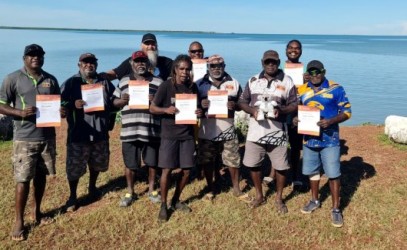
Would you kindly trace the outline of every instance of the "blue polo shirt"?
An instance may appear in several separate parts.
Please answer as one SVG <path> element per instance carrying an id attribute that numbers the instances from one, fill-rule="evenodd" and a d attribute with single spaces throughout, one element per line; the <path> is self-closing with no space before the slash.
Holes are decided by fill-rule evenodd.
<path id="1" fill-rule="evenodd" d="M 351 115 L 351 105 L 343 87 L 332 81 L 325 80 L 317 90 L 312 89 L 312 83 L 308 82 L 298 88 L 298 92 L 301 104 L 312 107 L 316 107 L 320 109 L 321 119 L 329 119 L 334 117 L 341 113 L 345 113 L 350 119 Z M 339 124 L 334 124 L 326 128 L 321 130 L 320 136 L 304 135 L 304 145 L 308 147 L 315 148 L 332 147 L 340 145 L 339 136 Z"/>

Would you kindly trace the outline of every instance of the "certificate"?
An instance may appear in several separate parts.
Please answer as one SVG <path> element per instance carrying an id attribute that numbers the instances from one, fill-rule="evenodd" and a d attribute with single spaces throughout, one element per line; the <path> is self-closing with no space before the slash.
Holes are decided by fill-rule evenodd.
<path id="1" fill-rule="evenodd" d="M 61 104 L 61 100 L 60 95 L 37 95 L 36 98 L 36 109 L 37 107 L 36 116 L 36 127 L 59 127 L 61 124 L 60 112 L 59 111 Z"/>
<path id="2" fill-rule="evenodd" d="M 208 92 L 208 98 L 209 102 L 208 117 L 217 118 L 227 118 L 228 116 L 228 110 L 227 106 L 228 98 L 228 91 L 226 90 L 211 90 L 209 91 Z"/>
<path id="3" fill-rule="evenodd" d="M 149 83 L 148 81 L 140 80 L 130 80 L 129 83 L 129 97 L 130 97 L 129 101 L 129 105 L 128 105 L 130 109 L 148 109 L 149 107 Z"/>
<path id="4" fill-rule="evenodd" d="M 292 78 L 294 83 L 297 88 L 301 85 L 303 85 L 304 81 L 303 79 L 304 67 L 302 63 L 287 63 L 285 64 L 284 73 L 286 74 Z"/>
<path id="5" fill-rule="evenodd" d="M 301 134 L 311 135 L 315 136 L 319 136 L 320 132 L 320 128 L 317 124 L 320 120 L 320 112 L 319 108 L 300 105 L 298 107 L 298 133 Z"/>
<path id="6" fill-rule="evenodd" d="M 200 79 L 203 78 L 207 71 L 207 60 L 205 59 L 192 59 L 193 65 L 193 82 L 195 82 Z"/>
<path id="7" fill-rule="evenodd" d="M 197 122 L 197 116 L 195 112 L 197 108 L 197 95 L 195 94 L 176 94 L 175 106 L 178 110 L 178 111 L 175 116 L 175 123 L 178 124 L 196 124 Z"/>
<path id="8" fill-rule="evenodd" d="M 98 111 L 103 111 L 104 109 L 103 90 L 103 86 L 100 84 L 88 84 L 86 85 L 81 85 L 82 98 L 86 103 L 83 108 L 85 113 L 89 112 Z"/>

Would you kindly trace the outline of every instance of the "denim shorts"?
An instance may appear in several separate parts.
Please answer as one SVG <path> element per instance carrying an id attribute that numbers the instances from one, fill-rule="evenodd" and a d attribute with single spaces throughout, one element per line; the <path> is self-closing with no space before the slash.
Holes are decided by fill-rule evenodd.
<path id="1" fill-rule="evenodd" d="M 322 166 L 326 176 L 331 179 L 339 177 L 341 175 L 340 168 L 340 146 L 333 147 L 319 148 L 310 148 L 304 145 L 303 150 L 303 171 L 302 169 L 304 175 L 312 175 L 320 173 L 321 167 Z"/>

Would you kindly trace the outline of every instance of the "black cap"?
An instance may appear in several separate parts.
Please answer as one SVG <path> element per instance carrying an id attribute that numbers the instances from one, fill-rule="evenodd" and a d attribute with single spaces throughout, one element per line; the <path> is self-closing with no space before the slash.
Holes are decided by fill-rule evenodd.
<path id="1" fill-rule="evenodd" d="M 39 53 L 43 55 L 45 54 L 45 52 L 41 46 L 36 44 L 30 44 L 32 45 L 27 45 L 25 48 L 24 52 L 24 56 L 29 54 L 35 52 Z"/>
<path id="2" fill-rule="evenodd" d="M 322 70 L 324 69 L 324 65 L 319 61 L 317 60 L 314 60 L 310 61 L 307 65 L 307 72 L 310 69 L 315 69 Z"/>
<path id="3" fill-rule="evenodd" d="M 156 37 L 155 35 L 151 33 L 146 33 L 148 34 L 144 34 L 142 38 L 142 43 L 144 43 L 148 41 L 152 41 L 156 43 L 157 43 Z"/>
<path id="4" fill-rule="evenodd" d="M 79 59 L 79 61 L 82 61 L 86 59 L 94 59 L 92 60 L 96 61 L 98 60 L 94 54 L 90 53 L 85 53 L 81 55 Z"/>

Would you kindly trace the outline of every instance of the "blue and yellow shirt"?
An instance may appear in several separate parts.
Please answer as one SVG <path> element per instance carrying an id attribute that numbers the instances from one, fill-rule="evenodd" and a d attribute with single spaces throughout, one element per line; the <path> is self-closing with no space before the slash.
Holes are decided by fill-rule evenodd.
<path id="1" fill-rule="evenodd" d="M 315 90 L 311 87 L 313 86 L 311 82 L 306 83 L 298 88 L 298 92 L 301 104 L 312 107 L 316 107 L 320 109 L 321 119 L 329 119 L 334 117 L 341 113 L 345 113 L 350 119 L 351 115 L 351 105 L 343 87 L 332 81 L 325 80 L 317 90 Z M 304 135 L 304 145 L 313 148 L 332 147 L 340 145 L 339 136 L 339 124 L 334 124 L 329 127 L 321 130 L 320 136 Z"/>

